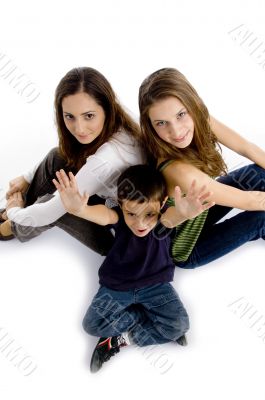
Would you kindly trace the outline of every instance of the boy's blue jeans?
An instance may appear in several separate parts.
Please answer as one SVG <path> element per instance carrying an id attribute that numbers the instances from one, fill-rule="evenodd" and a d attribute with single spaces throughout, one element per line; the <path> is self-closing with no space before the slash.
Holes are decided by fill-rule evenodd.
<path id="1" fill-rule="evenodd" d="M 232 208 L 217 205 L 209 209 L 208 215 L 204 227 L 198 240 L 188 260 L 184 262 L 178 262 L 176 265 L 182 268 L 193 268 L 201 266 L 221 257 L 249 241 L 256 240 L 260 238 L 265 239 L 265 211 L 243 211 L 238 214 L 227 219 L 222 222 L 218 223 Z M 265 170 L 255 164 L 251 164 L 231 172 L 226 176 L 219 177 L 218 182 L 246 191 L 265 191 Z M 265 210 L 265 201 L 262 206 Z"/>
<path id="2" fill-rule="evenodd" d="M 107 337 L 118 336 L 125 332 L 129 332 L 129 336 L 135 344 L 142 346 L 166 343 L 166 342 L 175 341 L 184 334 L 189 328 L 189 319 L 186 311 L 178 295 L 170 283 L 165 283 L 127 291 L 117 291 L 101 286 L 87 311 L 83 321 L 83 326 L 86 332 L 94 336 L 101 337 Z"/>

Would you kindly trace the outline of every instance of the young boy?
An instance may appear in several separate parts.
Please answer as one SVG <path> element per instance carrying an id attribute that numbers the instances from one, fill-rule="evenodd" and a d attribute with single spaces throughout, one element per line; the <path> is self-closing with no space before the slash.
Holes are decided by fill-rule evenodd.
<path id="1" fill-rule="evenodd" d="M 65 208 L 68 212 L 101 225 L 109 225 L 115 229 L 115 242 L 99 270 L 99 279 L 100 287 L 92 302 L 83 320 L 83 326 L 87 333 L 100 338 L 92 356 L 90 368 L 92 372 L 97 372 L 109 358 L 119 352 L 120 348 L 131 343 L 141 346 L 160 344 L 171 341 L 185 344 L 185 333 L 189 328 L 189 321 L 187 313 L 173 287 L 169 282 L 173 280 L 175 266 L 170 256 L 169 250 L 172 228 L 186 219 L 193 217 L 212 205 L 212 203 L 205 203 L 211 193 L 205 193 L 205 188 L 196 191 L 194 182 L 186 198 L 181 197 L 179 188 L 176 188 L 175 201 L 176 206 L 167 208 L 165 212 L 161 214 L 162 209 L 167 199 L 165 182 L 160 172 L 146 165 L 136 165 L 128 169 L 119 176 L 117 194 L 119 207 L 111 209 L 103 205 L 87 206 L 88 196 L 79 194 L 73 174 L 69 173 L 69 179 L 63 170 L 57 173 L 58 182 L 54 180 L 55 185 L 59 192 Z"/>

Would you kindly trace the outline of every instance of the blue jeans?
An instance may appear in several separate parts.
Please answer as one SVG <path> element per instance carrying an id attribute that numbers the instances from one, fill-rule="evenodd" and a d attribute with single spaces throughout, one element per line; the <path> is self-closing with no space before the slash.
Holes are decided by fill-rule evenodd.
<path id="1" fill-rule="evenodd" d="M 200 236 L 188 260 L 184 262 L 178 262 L 177 266 L 184 268 L 194 268 L 204 265 L 221 257 L 237 248 L 247 242 L 256 240 L 260 238 L 265 239 L 265 211 L 244 211 L 223 221 L 218 223 L 232 208 L 217 205 L 209 209 L 208 215 L 204 226 Z M 265 191 L 265 170 L 255 164 L 251 164 L 243 167 L 232 172 L 225 176 L 218 178 L 219 182 L 242 190 L 251 191 Z"/>
<path id="2" fill-rule="evenodd" d="M 166 343 L 166 342 L 175 341 L 185 333 L 189 328 L 189 321 L 187 313 L 182 303 L 172 285 L 168 283 L 158 284 L 128 291 L 117 291 L 101 286 L 87 311 L 83 321 L 83 327 L 88 334 L 99 337 L 107 337 L 118 336 L 125 332 L 129 332 L 129 336 L 135 344 L 142 346 Z"/>

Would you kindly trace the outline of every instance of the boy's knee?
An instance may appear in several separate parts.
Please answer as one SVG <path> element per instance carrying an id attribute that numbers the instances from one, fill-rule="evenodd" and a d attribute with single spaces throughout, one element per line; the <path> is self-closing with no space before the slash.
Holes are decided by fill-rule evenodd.
<path id="1" fill-rule="evenodd" d="M 174 341 L 184 334 L 189 330 L 190 326 L 189 322 L 189 318 L 187 314 L 185 314 L 182 316 L 177 318 L 171 326 L 171 327 L 168 331 L 168 339 Z"/>
<path id="2" fill-rule="evenodd" d="M 91 335 L 92 336 L 99 336 L 98 333 L 98 328 L 97 326 L 93 326 L 93 324 L 89 321 L 87 319 L 83 319 L 83 323 L 82 324 L 83 328 L 87 334 Z"/>
<path id="3" fill-rule="evenodd" d="M 92 325 L 91 321 L 92 322 L 90 318 L 86 315 L 83 319 L 82 324 L 82 326 L 86 333 L 87 333 L 91 335 L 93 335 L 93 333 L 91 333 L 93 329 Z"/>

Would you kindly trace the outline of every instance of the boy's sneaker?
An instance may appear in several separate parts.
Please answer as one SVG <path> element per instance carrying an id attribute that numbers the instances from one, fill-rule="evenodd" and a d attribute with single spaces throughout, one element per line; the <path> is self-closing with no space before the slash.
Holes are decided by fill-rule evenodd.
<path id="1" fill-rule="evenodd" d="M 185 335 L 185 334 L 183 335 L 176 340 L 177 343 L 182 346 L 187 346 L 188 342 L 187 343 L 187 339 Z"/>
<path id="2" fill-rule="evenodd" d="M 120 351 L 120 348 L 123 347 L 127 346 L 127 343 L 123 336 L 114 336 L 112 337 L 104 338 L 100 338 L 94 351 L 92 355 L 90 366 L 91 373 L 92 372 L 96 372 L 101 368 L 103 363 L 107 361 L 113 356 Z"/>

